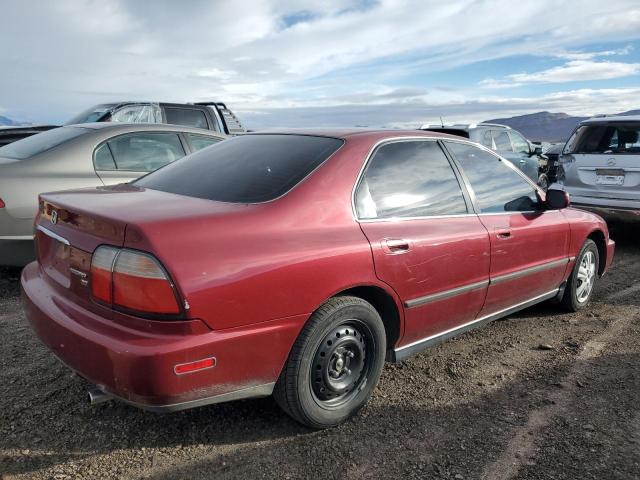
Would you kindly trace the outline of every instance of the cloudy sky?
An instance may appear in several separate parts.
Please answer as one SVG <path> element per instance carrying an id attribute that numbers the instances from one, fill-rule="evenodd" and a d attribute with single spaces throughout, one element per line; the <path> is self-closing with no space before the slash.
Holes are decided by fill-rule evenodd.
<path id="1" fill-rule="evenodd" d="M 0 114 L 20 121 L 61 122 L 93 104 L 121 100 L 200 101 L 213 99 L 226 101 L 250 127 L 333 125 L 414 126 L 444 117 L 445 121 L 473 121 L 545 110 L 585 115 L 640 108 L 640 3 L 636 0 L 545 0 L 351 1 L 285 0 L 281 1 L 145 0 L 23 0 L 4 2 L 0 19 L 0 50 L 3 68 L 0 74 Z"/>

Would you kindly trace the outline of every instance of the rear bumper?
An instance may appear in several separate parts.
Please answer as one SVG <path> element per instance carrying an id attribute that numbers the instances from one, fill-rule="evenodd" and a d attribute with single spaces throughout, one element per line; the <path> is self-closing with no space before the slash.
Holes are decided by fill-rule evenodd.
<path id="1" fill-rule="evenodd" d="M 640 221 L 640 201 L 634 200 L 629 200 L 571 195 L 571 205 L 575 207 L 595 212 L 607 219 L 618 220 L 636 220 Z"/>
<path id="2" fill-rule="evenodd" d="M 148 321 L 149 327 L 146 331 L 129 328 L 80 307 L 63 296 L 43 278 L 38 264 L 33 262 L 23 270 L 21 279 L 24 309 L 28 320 L 41 341 L 66 365 L 110 395 L 141 408 L 156 411 L 175 411 L 211 403 L 243 398 L 269 395 L 292 346 L 307 316 L 303 315 L 231 329 L 194 334 L 162 333 L 162 321 Z M 210 357 L 216 357 L 216 367 L 178 376 L 174 371 L 174 365 Z"/>
<path id="3" fill-rule="evenodd" d="M 35 252 L 34 241 L 32 237 L 28 237 L 23 239 L 17 239 L 13 238 L 9 239 L 0 237 L 0 265 L 22 267 L 35 260 Z"/>

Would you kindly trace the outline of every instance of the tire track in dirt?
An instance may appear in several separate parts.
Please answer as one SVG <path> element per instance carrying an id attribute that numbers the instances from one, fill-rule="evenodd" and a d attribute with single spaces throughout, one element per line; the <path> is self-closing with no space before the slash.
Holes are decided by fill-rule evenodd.
<path id="1" fill-rule="evenodd" d="M 586 373 L 589 367 L 588 361 L 600 356 L 610 342 L 623 334 L 631 325 L 635 318 L 621 316 L 609 325 L 607 329 L 585 344 L 581 353 L 577 356 L 574 366 L 560 382 L 561 388 L 550 392 L 546 397 L 547 401 L 545 406 L 531 412 L 526 424 L 516 429 L 514 435 L 501 455 L 493 462 L 487 466 L 481 477 L 485 480 L 510 480 L 516 477 L 521 468 L 535 456 L 536 440 L 544 428 L 550 425 L 553 418 L 564 413 L 569 407 L 577 389 L 577 380 Z"/>

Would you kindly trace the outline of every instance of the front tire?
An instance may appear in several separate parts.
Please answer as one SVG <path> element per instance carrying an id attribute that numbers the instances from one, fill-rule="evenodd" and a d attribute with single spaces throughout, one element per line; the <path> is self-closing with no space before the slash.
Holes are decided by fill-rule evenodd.
<path id="1" fill-rule="evenodd" d="M 567 283 L 562 301 L 563 306 L 571 312 L 575 312 L 585 307 L 588 303 L 591 297 L 597 278 L 597 274 L 599 267 L 599 255 L 597 247 L 593 240 L 587 238 L 577 258 L 572 272 Z"/>
<path id="2" fill-rule="evenodd" d="M 293 418 L 306 426 L 319 429 L 335 426 L 353 416 L 366 404 L 379 379 L 383 367 L 386 349 L 386 336 L 383 321 L 373 306 L 359 297 L 341 296 L 330 299 L 311 316 L 295 343 L 274 390 L 275 399 L 282 409 Z"/>

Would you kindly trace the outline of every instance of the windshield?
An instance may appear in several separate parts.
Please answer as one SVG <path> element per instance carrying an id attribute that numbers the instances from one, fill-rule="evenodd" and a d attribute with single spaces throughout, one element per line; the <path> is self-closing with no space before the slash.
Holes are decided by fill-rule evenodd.
<path id="1" fill-rule="evenodd" d="M 137 185 L 157 190 L 211 200 L 236 203 L 257 203 L 272 200 L 286 193 L 335 152 L 343 143 L 341 139 L 304 135 L 260 134 L 233 138 L 194 153 L 136 181 Z"/>
<path id="2" fill-rule="evenodd" d="M 640 154 L 640 123 L 604 123 L 600 124 L 592 124 L 579 126 L 567 142 L 563 152 L 566 154 Z"/>
<path id="3" fill-rule="evenodd" d="M 65 125 L 70 125 L 86 123 L 90 123 L 99 121 L 109 110 L 117 104 L 113 103 L 109 103 L 103 104 L 96 105 L 82 112 L 75 116 L 65 123 Z"/>
<path id="4" fill-rule="evenodd" d="M 4 146 L 0 148 L 0 157 L 4 157 L 22 160 L 44 152 L 81 135 L 89 131 L 85 128 L 75 127 L 60 127 L 36 134 Z"/>

